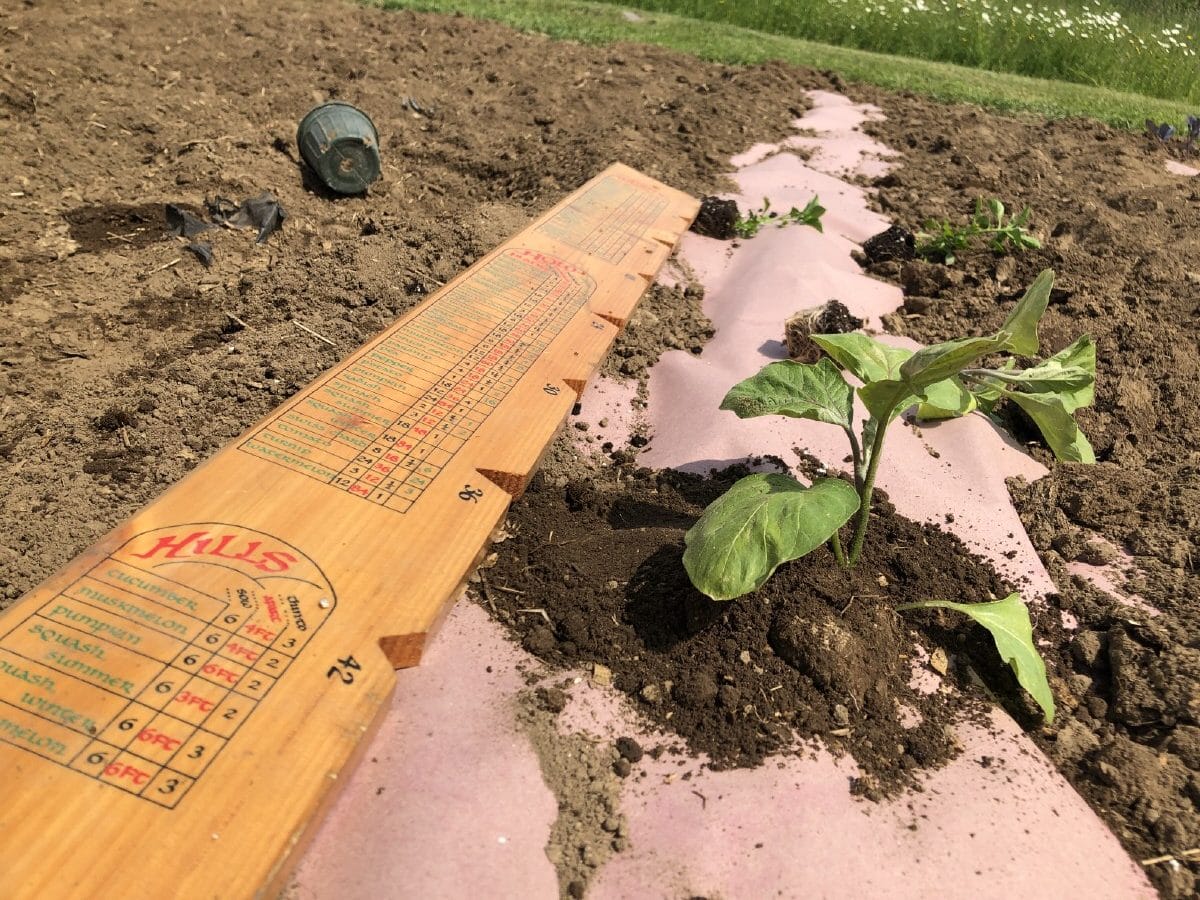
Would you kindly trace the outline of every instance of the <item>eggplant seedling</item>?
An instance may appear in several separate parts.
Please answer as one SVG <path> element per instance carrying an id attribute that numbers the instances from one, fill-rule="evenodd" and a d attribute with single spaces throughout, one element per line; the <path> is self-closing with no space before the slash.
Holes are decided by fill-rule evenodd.
<path id="1" fill-rule="evenodd" d="M 1040 241 L 1025 229 L 1031 214 L 1031 209 L 1026 207 L 1006 220 L 1004 203 L 995 198 L 985 201 L 981 198 L 976 201 L 975 212 L 968 224 L 962 227 L 956 226 L 947 221 L 928 221 L 924 226 L 926 230 L 916 234 L 916 253 L 926 259 L 939 259 L 947 265 L 953 265 L 959 253 L 973 245 L 977 238 L 985 238 L 993 251 L 1000 254 L 1041 247 Z"/>
<path id="2" fill-rule="evenodd" d="M 814 196 L 803 209 L 793 207 L 786 213 L 780 214 L 771 210 L 769 198 L 764 197 L 762 209 L 748 211 L 734 223 L 734 230 L 739 237 L 748 238 L 755 236 L 763 226 L 772 221 L 776 222 L 777 228 L 790 224 L 806 224 L 823 233 L 821 218 L 827 210 L 820 205 L 818 196 Z"/>
<path id="3" fill-rule="evenodd" d="M 853 481 L 821 477 L 808 487 L 782 474 L 754 474 L 741 479 L 709 506 L 686 535 L 683 563 L 694 586 L 715 600 L 731 600 L 760 588 L 780 564 L 803 556 L 828 542 L 839 565 L 849 568 L 859 562 L 868 528 L 873 490 L 889 425 L 905 410 L 916 404 L 918 419 L 942 419 L 962 416 L 978 409 L 989 413 L 1003 397 L 1023 410 L 1038 427 L 1050 448 L 1061 461 L 1095 462 L 1091 445 L 1072 417 L 1075 410 L 1093 403 L 1096 355 L 1091 337 L 1083 336 L 1063 350 L 1029 368 L 1018 369 L 1013 354 L 1029 358 L 1040 350 L 1036 327 L 1047 307 L 1054 276 L 1049 269 L 1040 274 L 995 334 L 951 340 L 915 351 L 889 346 L 861 333 L 810 335 L 828 356 L 815 363 L 775 362 L 731 388 L 720 406 L 744 418 L 771 415 L 810 419 L 836 425 L 845 432 L 851 451 Z M 1016 594 L 990 604 L 959 604 L 938 600 L 913 606 L 942 606 L 966 613 L 988 628 L 1023 686 L 1036 698 L 1050 721 L 1054 707 L 1024 604 Z M 855 395 L 868 413 L 857 433 L 854 424 Z M 844 549 L 840 529 L 853 520 L 849 547 Z M 843 368 L 861 382 L 857 389 L 844 377 Z M 983 361 L 1006 355 L 1000 362 L 984 366 Z"/>

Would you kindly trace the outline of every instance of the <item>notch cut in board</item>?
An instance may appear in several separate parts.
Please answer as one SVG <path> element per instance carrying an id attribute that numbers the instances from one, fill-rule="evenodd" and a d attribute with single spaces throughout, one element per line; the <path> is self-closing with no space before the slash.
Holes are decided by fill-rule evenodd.
<path id="1" fill-rule="evenodd" d="M 363 749 L 396 680 L 392 668 L 416 664 L 425 645 L 600 360 L 699 206 L 695 200 L 622 165 L 613 165 L 343 361 L 0 616 L 0 864 L 7 897 L 126 897 L 132 885 L 147 896 L 269 896 L 278 889 L 337 780 Z"/>

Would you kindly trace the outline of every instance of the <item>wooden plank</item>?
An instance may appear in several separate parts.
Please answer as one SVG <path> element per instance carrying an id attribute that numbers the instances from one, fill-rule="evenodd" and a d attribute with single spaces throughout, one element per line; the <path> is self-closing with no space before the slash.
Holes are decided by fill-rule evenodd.
<path id="1" fill-rule="evenodd" d="M 267 896 L 277 890 L 300 845 L 371 730 L 395 682 L 393 668 L 416 664 L 428 639 L 636 302 L 697 209 L 696 201 L 623 166 L 615 164 L 267 417 L 0 616 L 0 863 L 6 897 Z"/>

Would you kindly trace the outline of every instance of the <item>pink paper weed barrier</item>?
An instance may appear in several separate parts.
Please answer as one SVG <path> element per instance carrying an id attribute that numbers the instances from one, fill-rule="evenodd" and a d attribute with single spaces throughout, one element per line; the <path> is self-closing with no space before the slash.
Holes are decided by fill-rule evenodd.
<path id="1" fill-rule="evenodd" d="M 1128 579 L 1138 574 L 1133 558 L 1124 551 L 1109 544 L 1113 559 L 1109 562 L 1098 564 L 1091 564 L 1077 560 L 1066 563 L 1067 572 L 1086 579 L 1097 588 L 1131 607 L 1131 615 L 1143 614 L 1152 617 L 1161 614 L 1140 595 L 1125 592 L 1120 586 Z"/>
<path id="2" fill-rule="evenodd" d="M 556 812 L 556 801 L 542 780 L 537 755 L 514 725 L 515 696 L 525 686 L 518 665 L 531 662 L 476 605 L 464 600 L 455 606 L 419 667 L 397 673 L 397 687 L 390 709 L 361 766 L 351 776 L 293 878 L 288 900 L 322 900 L 326 898 L 557 897 L 557 880 L 543 848 Z"/>
<path id="3" fill-rule="evenodd" d="M 598 870 L 587 896 L 595 898 L 762 897 L 925 898 L 933 888 L 950 897 L 1062 896 L 1153 897 L 1153 892 L 1101 823 L 1003 715 L 996 715 L 991 731 L 973 725 L 958 730 L 964 753 L 929 780 L 924 791 L 881 805 L 852 799 L 848 785 L 857 768 L 818 749 L 808 756 L 773 759 L 759 769 L 715 772 L 701 768 L 703 759 L 669 754 L 641 760 L 623 787 L 621 802 L 631 846 Z M 294 877 L 288 900 L 318 900 L 347 896 L 378 898 L 552 898 L 558 896 L 555 872 L 543 850 L 555 815 L 555 799 L 541 780 L 536 757 L 512 721 L 518 693 L 539 663 L 511 645 L 502 628 L 473 603 L 457 605 L 421 667 L 403 672 L 391 710 L 361 769 L 351 777 Z M 652 734 L 624 699 L 577 676 L 558 726 L 569 733 L 586 733 L 603 745 L 631 733 L 647 748 L 673 739 Z"/>
<path id="4" fill-rule="evenodd" d="M 725 898 L 798 897 L 844 898 L 879 897 L 925 899 L 934 889 L 949 897 L 1076 896 L 1150 897 L 1155 894 L 1101 822 L 1004 713 L 997 712 L 987 727 L 968 723 L 957 730 L 962 756 L 929 778 L 924 791 L 884 804 L 855 801 L 849 794 L 849 780 L 860 773 L 850 758 L 836 759 L 818 746 L 805 756 L 771 759 L 759 769 L 716 772 L 702 768 L 703 758 L 664 754 L 658 759 L 644 758 L 621 796 L 632 848 L 608 861 L 592 883 L 588 897 L 608 899 L 713 896 Z M 595 688 L 581 678 L 558 724 L 610 742 L 630 733 L 647 740 L 637 713 L 610 691 Z"/>
<path id="5" fill-rule="evenodd" d="M 693 756 L 645 757 L 622 785 L 620 800 L 631 845 L 594 872 L 587 896 L 595 898 L 761 897 L 888 898 L 1052 896 L 1153 897 L 1155 892 L 1104 825 L 1009 719 L 997 711 L 989 728 L 966 723 L 956 730 L 964 752 L 953 763 L 929 775 L 922 791 L 880 805 L 854 799 L 848 789 L 857 769 L 850 758 L 835 759 L 822 749 L 770 760 L 758 769 L 714 772 Z M 361 769 L 353 775 L 298 871 L 290 897 L 317 900 L 344 896 L 550 898 L 560 895 L 554 869 L 544 851 L 557 806 L 539 773 L 537 756 L 516 723 L 517 696 L 538 666 L 476 605 L 458 604 L 419 669 L 400 672 L 395 702 Z M 757 207 L 766 195 L 777 210 L 805 204 L 815 190 L 828 210 L 823 235 L 805 227 L 768 228 L 736 247 L 687 234 L 680 252 L 706 287 L 706 309 L 718 331 L 701 356 L 668 352 L 650 372 L 648 408 L 635 414 L 633 386 L 598 378 L 582 399 L 582 420 L 614 442 L 635 428 L 647 428 L 653 439 L 640 459 L 646 465 L 702 471 L 770 452 L 793 464 L 796 446 L 836 466 L 848 452 L 839 429 L 805 421 L 739 420 L 716 408 L 728 387 L 782 355 L 782 322 L 796 310 L 836 296 L 872 327 L 901 301 L 898 289 L 864 277 L 848 254 L 859 242 L 889 225 L 869 209 L 865 192 L 831 175 L 877 165 L 887 153 L 854 129 L 870 112 L 834 95 L 817 93 L 814 110 L 797 124 L 819 134 L 798 139 L 813 155 L 807 165 L 780 146 L 758 146 L 739 160 L 739 205 Z M 932 427 L 893 426 L 879 482 L 908 517 L 943 523 L 952 513 L 956 532 L 1020 586 L 1027 599 L 1052 588 L 1012 508 L 1002 479 L 1015 473 L 1036 479 L 1045 471 L 985 420 L 977 416 Z M 591 735 L 599 746 L 631 734 L 646 748 L 679 740 L 654 733 L 624 698 L 577 675 L 556 726 L 565 733 Z M 563 683 L 561 672 L 540 683 Z"/>
<path id="6" fill-rule="evenodd" d="M 812 92 L 814 107 L 796 126 L 819 132 L 805 140 L 816 147 L 808 164 L 777 146 L 760 145 L 742 160 L 758 159 L 735 172 L 740 207 L 755 206 L 768 196 L 774 209 L 801 207 L 816 193 L 827 208 L 822 234 L 807 226 L 764 227 L 756 237 L 731 244 L 691 234 L 685 235 L 678 253 L 705 287 L 705 309 L 718 331 L 699 357 L 678 350 L 665 353 L 649 375 L 649 403 L 641 424 L 653 438 L 639 460 L 649 466 L 705 473 L 755 456 L 772 455 L 794 465 L 796 446 L 836 467 L 850 451 L 837 426 L 778 417 L 741 420 L 717 408 L 728 389 L 769 362 L 784 358 L 783 321 L 795 312 L 833 298 L 841 301 L 873 331 L 881 327 L 880 317 L 902 306 L 900 289 L 866 276 L 849 254 L 863 241 L 891 224 L 869 208 L 867 192 L 812 166 L 855 174 L 860 163 L 877 163 L 891 153 L 856 130 L 877 111 L 826 92 Z M 1008 577 L 1019 582 L 1026 599 L 1054 590 L 1009 500 L 1005 478 L 1020 475 L 1033 481 L 1046 471 L 980 415 L 970 418 L 916 428 L 895 425 L 888 439 L 878 481 L 902 514 L 919 521 L 954 524 L 955 533 Z M 582 418 L 594 427 L 605 418 L 608 439 L 633 429 L 630 407 L 620 401 L 630 388 L 600 380 L 582 398 Z M 881 335 L 880 340 L 899 346 L 918 347 L 905 339 Z"/>

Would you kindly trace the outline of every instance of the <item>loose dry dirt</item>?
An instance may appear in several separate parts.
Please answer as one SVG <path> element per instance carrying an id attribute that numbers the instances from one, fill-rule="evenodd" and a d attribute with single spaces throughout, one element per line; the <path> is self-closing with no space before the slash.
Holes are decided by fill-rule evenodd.
<path id="1" fill-rule="evenodd" d="M 587 49 L 460 18 L 382 12 L 355 6 L 250 0 L 243 4 L 98 3 L 76 8 L 30 2 L 0 11 L 0 180 L 0 606 L 12 601 L 424 296 L 611 161 L 621 160 L 697 196 L 719 190 L 729 155 L 784 135 L 807 87 L 847 87 L 820 74 L 776 65 L 739 70 L 633 45 Z M 965 218 L 978 195 L 1031 206 L 1045 248 L 1012 261 L 968 253 L 953 270 L 885 263 L 875 273 L 904 283 L 920 315 L 895 317 L 895 329 L 926 340 L 987 331 L 1041 267 L 1055 267 L 1059 285 L 1042 334 L 1054 350 L 1085 329 L 1097 337 L 1101 372 L 1096 409 L 1081 417 L 1102 461 L 1094 467 L 1058 466 L 1037 485 L 1014 485 L 1014 495 L 1060 590 L 1053 603 L 1078 617 L 1083 627 L 1074 638 L 1044 626 L 1061 716 L 1053 729 L 1041 730 L 1020 706 L 1013 709 L 1137 858 L 1182 854 L 1200 844 L 1200 713 L 1195 532 L 1200 520 L 1197 313 L 1200 302 L 1200 185 L 1167 173 L 1144 139 L 1085 122 L 1044 123 L 850 86 L 852 97 L 881 105 L 889 119 L 871 128 L 905 156 L 879 187 L 880 207 L 909 228 L 929 217 Z M 786 743 L 774 727 L 757 728 L 741 749 L 725 752 L 709 738 L 728 713 L 760 702 L 731 695 L 723 674 L 784 673 L 787 643 L 766 619 L 720 637 L 750 612 L 726 610 L 709 623 L 691 602 L 674 622 L 653 615 L 654 569 L 639 565 L 595 589 L 630 634 L 669 655 L 671 642 L 708 641 L 714 670 L 687 689 L 664 669 L 652 679 L 697 700 L 675 725 L 724 764 L 751 764 Z M 334 200 L 305 182 L 294 153 L 294 125 L 311 105 L 333 97 L 368 109 L 380 131 L 385 177 L 366 196 Z M 638 550 L 676 572 L 671 554 L 705 487 L 647 475 L 627 494 L 609 489 L 610 472 L 592 485 L 604 498 L 574 498 L 624 542 L 633 538 L 612 513 L 642 502 L 660 543 Z M 269 190 L 282 201 L 289 219 L 260 247 L 249 232 L 210 231 L 216 259 L 208 270 L 165 233 L 164 204 L 200 210 L 206 198 L 245 199 Z M 609 366 L 635 377 L 663 346 L 699 347 L 708 328 L 695 294 L 659 292 Z M 1113 602 L 1064 570 L 1070 560 L 1095 558 L 1093 532 L 1131 555 L 1137 571 L 1128 587 L 1162 612 L 1157 618 Z M 788 701 L 762 705 L 804 733 L 829 735 L 858 710 L 814 685 L 832 674 L 798 674 Z M 845 742 L 872 776 L 939 762 L 954 747 L 905 748 L 889 767 Z M 1192 895 L 1196 862 L 1148 867 L 1165 896 Z M 565 622 L 534 648 L 553 661 L 570 661 L 564 645 L 593 639 L 585 620 L 568 635 Z M 571 497 L 556 487 L 535 493 L 514 515 L 549 515 Z M 892 619 L 851 607 L 845 615 L 859 640 Z M 618 685 L 641 694 L 651 674 L 615 669 Z M 546 558 L 547 572 L 570 574 L 573 550 Z M 982 591 L 1000 588 L 989 571 L 971 569 L 970 584 Z M 572 467 L 560 444 L 549 477 Z M 869 703 L 873 684 L 844 692 Z M 942 577 L 936 569 L 886 578 Z M 626 466 L 635 448 L 615 448 Z"/>

